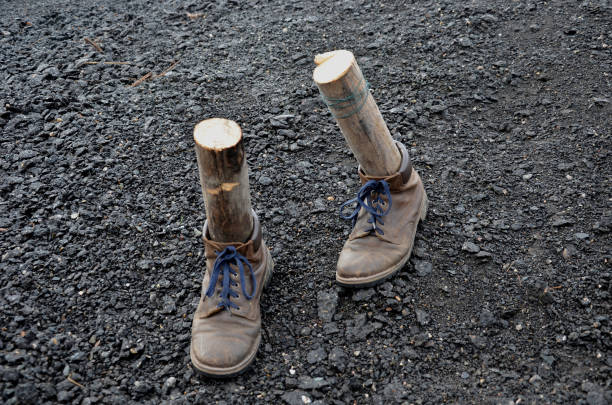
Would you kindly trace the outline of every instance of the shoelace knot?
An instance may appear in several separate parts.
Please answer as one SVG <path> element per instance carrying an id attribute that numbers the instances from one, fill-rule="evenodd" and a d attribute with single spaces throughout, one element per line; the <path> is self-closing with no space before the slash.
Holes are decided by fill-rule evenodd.
<path id="1" fill-rule="evenodd" d="M 371 215 L 367 222 L 372 224 L 372 228 L 364 230 L 370 232 L 374 231 L 384 236 L 383 230 L 376 224 L 385 225 L 381 218 L 389 213 L 392 203 L 390 190 L 388 182 L 384 180 L 369 180 L 359 190 L 356 197 L 343 203 L 340 209 L 340 216 L 344 219 L 351 219 L 354 228 L 361 208 Z M 357 204 L 353 211 L 348 215 L 343 214 L 345 207 L 356 202 Z M 387 205 L 384 211 L 382 207 L 383 203 Z M 386 197 L 386 201 L 382 198 L 383 196 Z"/>

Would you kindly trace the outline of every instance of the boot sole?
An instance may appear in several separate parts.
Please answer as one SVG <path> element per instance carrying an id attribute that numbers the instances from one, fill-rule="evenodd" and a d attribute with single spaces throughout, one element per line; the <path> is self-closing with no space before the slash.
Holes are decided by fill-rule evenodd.
<path id="1" fill-rule="evenodd" d="M 398 263 L 386 270 L 373 276 L 360 278 L 352 278 L 348 279 L 340 277 L 336 273 L 336 281 L 338 285 L 350 288 L 359 288 L 375 286 L 382 283 L 394 275 L 402 269 L 410 257 L 414 246 L 414 242 L 416 235 L 416 231 L 420 221 L 424 221 L 426 217 L 429 202 L 426 193 L 425 193 L 419 209 L 419 214 L 415 228 L 415 231 L 412 236 L 411 248 L 407 253 Z"/>
<path id="2" fill-rule="evenodd" d="M 197 372 L 202 375 L 208 377 L 221 379 L 234 377 L 244 373 L 255 360 L 261 341 L 261 334 L 260 334 L 255 345 L 255 349 L 249 355 L 245 360 L 234 366 L 229 368 L 219 368 L 201 365 L 195 359 L 192 346 L 190 346 L 190 356 L 192 364 Z M 271 281 L 274 267 L 274 262 L 268 249 L 267 256 L 268 264 L 266 268 L 266 273 L 264 279 L 264 291 Z M 263 295 L 263 289 L 262 291 L 262 297 Z"/>

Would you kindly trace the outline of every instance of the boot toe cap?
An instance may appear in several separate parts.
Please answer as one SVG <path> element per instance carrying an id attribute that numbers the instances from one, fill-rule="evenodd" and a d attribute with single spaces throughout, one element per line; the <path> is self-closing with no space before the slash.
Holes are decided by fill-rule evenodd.
<path id="1" fill-rule="evenodd" d="M 191 341 L 191 356 L 192 362 L 199 370 L 210 374 L 223 375 L 238 372 L 247 367 L 256 354 L 260 339 L 259 328 L 250 327 L 245 329 L 244 325 L 233 325 L 229 323 L 207 322 L 206 319 L 194 323 L 194 328 Z"/>
<path id="2" fill-rule="evenodd" d="M 358 283 L 362 281 L 367 282 L 373 282 L 381 278 L 386 277 L 388 272 L 393 270 L 401 261 L 403 256 L 397 247 L 384 242 L 378 243 L 374 250 L 371 245 L 366 238 L 349 241 L 342 250 L 337 263 L 337 279 L 341 281 Z"/>

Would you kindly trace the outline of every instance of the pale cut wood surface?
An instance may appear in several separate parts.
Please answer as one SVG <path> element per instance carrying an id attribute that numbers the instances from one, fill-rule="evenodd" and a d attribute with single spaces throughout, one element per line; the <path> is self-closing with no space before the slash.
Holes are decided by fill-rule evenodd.
<path id="1" fill-rule="evenodd" d="M 238 124 L 233 121 L 219 118 L 213 118 L 198 123 L 194 130 L 195 147 L 199 170 L 200 179 L 208 222 L 208 228 L 210 236 L 214 241 L 223 242 L 245 242 L 251 235 L 253 224 L 251 208 L 247 165 L 243 145 L 242 131 Z"/>
<path id="2" fill-rule="evenodd" d="M 374 176 L 387 176 L 397 172 L 401 162 L 401 156 L 372 95 L 366 88 L 366 82 L 352 52 L 344 50 L 339 50 L 316 55 L 314 60 L 317 65 L 313 73 L 313 78 L 319 89 L 326 99 L 344 100 L 354 97 L 355 103 L 338 103 L 336 108 L 330 107 L 352 152 L 367 175 Z"/>

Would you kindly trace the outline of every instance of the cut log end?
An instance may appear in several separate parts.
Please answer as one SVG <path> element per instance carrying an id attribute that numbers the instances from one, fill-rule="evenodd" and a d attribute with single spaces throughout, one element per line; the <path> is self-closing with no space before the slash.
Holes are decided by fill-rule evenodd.
<path id="1" fill-rule="evenodd" d="M 213 118 L 202 121 L 195 126 L 194 133 L 194 139 L 197 145 L 204 149 L 220 151 L 234 146 L 242 139 L 242 132 L 240 127 L 235 121 L 218 118 Z"/>
<path id="2" fill-rule="evenodd" d="M 220 242 L 245 242 L 251 233 L 253 225 L 248 176 L 248 169 L 245 157 L 241 127 L 235 122 L 227 119 L 213 118 L 198 123 L 194 129 L 195 147 L 199 170 L 201 186 L 205 204 L 208 223 L 208 229 L 211 239 Z"/>
<path id="3" fill-rule="evenodd" d="M 355 60 L 353 53 L 346 50 L 338 50 L 316 55 L 314 61 L 318 65 L 313 72 L 313 79 L 318 84 L 326 84 L 337 80 L 344 75 L 348 71 Z"/>
<path id="4" fill-rule="evenodd" d="M 345 50 L 337 50 L 315 56 L 315 62 L 318 66 L 314 69 L 313 78 L 327 104 L 334 116 L 347 142 L 365 173 L 371 176 L 388 176 L 394 174 L 400 168 L 401 156 L 373 97 L 369 92 L 367 84 L 352 52 Z"/>

